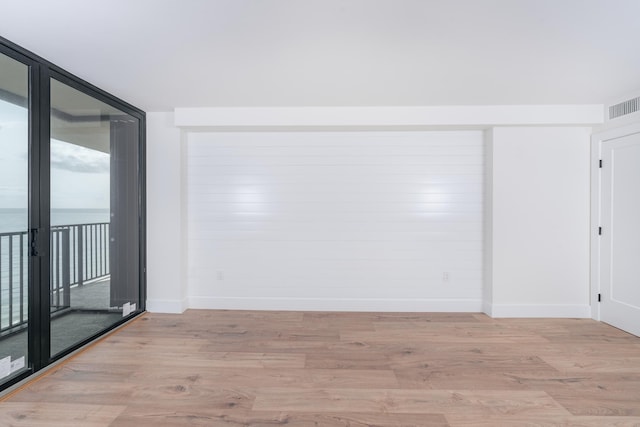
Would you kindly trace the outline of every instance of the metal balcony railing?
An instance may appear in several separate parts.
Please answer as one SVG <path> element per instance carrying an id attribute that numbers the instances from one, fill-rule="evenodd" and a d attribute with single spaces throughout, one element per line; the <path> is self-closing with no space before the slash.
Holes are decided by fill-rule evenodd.
<path id="1" fill-rule="evenodd" d="M 110 223 L 92 223 L 55 226 L 51 228 L 51 246 L 50 251 L 51 261 L 50 302 L 51 312 L 57 312 L 71 307 L 71 288 L 83 286 L 86 282 L 110 276 L 109 245 Z M 28 319 L 28 234 L 25 230 L 16 232 L 0 233 L 0 331 L 1 335 L 26 327 Z"/>
<path id="2" fill-rule="evenodd" d="M 0 334 L 25 324 L 27 320 L 28 289 L 27 272 L 27 232 L 0 233 Z"/>

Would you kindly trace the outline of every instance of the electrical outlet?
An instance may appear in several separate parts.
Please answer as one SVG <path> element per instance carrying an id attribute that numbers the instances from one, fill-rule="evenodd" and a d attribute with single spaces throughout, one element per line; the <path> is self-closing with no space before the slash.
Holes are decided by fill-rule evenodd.
<path id="1" fill-rule="evenodd" d="M 449 272 L 443 272 L 443 279 L 442 277 L 443 282 L 449 282 Z"/>
<path id="2" fill-rule="evenodd" d="M 224 280 L 224 272 L 222 271 L 218 271 L 217 274 L 217 280 L 221 281 Z"/>

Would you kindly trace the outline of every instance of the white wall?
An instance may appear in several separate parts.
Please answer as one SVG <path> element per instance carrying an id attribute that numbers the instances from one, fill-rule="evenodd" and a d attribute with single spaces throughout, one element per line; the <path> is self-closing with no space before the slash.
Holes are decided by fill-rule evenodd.
<path id="1" fill-rule="evenodd" d="M 479 108 L 478 112 L 486 137 L 485 163 L 487 173 L 485 185 L 484 251 L 485 255 L 483 299 L 485 312 L 498 316 L 588 316 L 589 297 L 588 258 L 589 236 L 589 178 L 589 126 L 601 123 L 603 118 L 594 119 L 594 105 L 584 108 L 568 106 L 550 118 L 547 109 L 514 109 L 504 106 L 490 109 Z M 332 114 L 323 114 L 323 127 L 310 126 L 311 116 L 306 108 L 288 122 L 281 109 L 269 115 L 274 121 L 265 121 L 258 112 L 230 109 L 226 114 L 238 119 L 227 127 L 216 111 L 212 113 L 205 109 L 192 116 L 184 109 L 179 122 L 171 113 L 148 113 L 148 310 L 178 312 L 194 304 L 197 289 L 186 289 L 187 263 L 192 259 L 185 244 L 187 235 L 186 212 L 185 145 L 180 138 L 197 132 L 229 129 L 262 132 L 276 128 L 325 130 L 336 129 L 327 122 Z M 449 122 L 463 127 L 470 110 L 463 108 L 461 113 L 454 107 L 446 107 L 433 116 L 420 118 L 425 112 L 419 109 L 397 108 L 383 124 L 386 129 L 403 129 L 404 112 L 410 115 L 412 126 L 427 129 L 442 115 Z M 375 109 L 349 109 L 347 124 L 359 129 L 373 117 L 384 117 Z M 537 127 L 501 127 L 501 118 L 508 117 L 508 124 L 533 125 Z M 236 121 L 246 118 L 239 126 Z M 368 110 L 375 110 L 370 118 Z"/>
<path id="2" fill-rule="evenodd" d="M 482 296 L 482 206 L 483 146 L 482 131 L 460 132 L 280 132 L 192 133 L 188 139 L 189 306 L 200 308 L 343 310 L 394 311 L 480 311 Z"/>
<path id="3" fill-rule="evenodd" d="M 147 310 L 157 312 L 181 312 L 187 308 L 185 270 L 183 245 L 182 198 L 181 135 L 180 129 L 173 126 L 173 113 L 147 113 L 147 120 Z"/>
<path id="4" fill-rule="evenodd" d="M 489 267 L 492 275 L 490 310 L 494 317 L 590 317 L 589 276 L 590 128 L 553 127 L 548 128 L 513 127 L 493 129 L 490 142 L 492 169 L 492 229 L 488 231 L 493 249 Z"/>

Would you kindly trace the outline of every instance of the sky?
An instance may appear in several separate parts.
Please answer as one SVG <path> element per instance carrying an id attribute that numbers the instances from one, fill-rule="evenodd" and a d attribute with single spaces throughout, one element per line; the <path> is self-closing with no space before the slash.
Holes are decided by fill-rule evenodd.
<path id="1" fill-rule="evenodd" d="M 105 153 L 57 140 L 51 140 L 51 203 L 53 209 L 109 209 L 110 198 L 109 185 L 110 156 Z M 0 100 L 0 208 L 27 208 L 27 187 L 28 183 L 27 166 L 28 116 L 25 108 Z"/>

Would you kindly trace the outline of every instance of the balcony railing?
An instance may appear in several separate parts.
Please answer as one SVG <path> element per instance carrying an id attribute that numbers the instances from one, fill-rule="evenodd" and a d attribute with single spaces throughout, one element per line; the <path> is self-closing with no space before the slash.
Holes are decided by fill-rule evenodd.
<path id="1" fill-rule="evenodd" d="M 87 282 L 106 277 L 110 275 L 109 246 L 109 223 L 92 223 L 55 226 L 51 228 L 51 247 L 50 252 L 51 262 L 50 299 L 51 313 L 71 308 L 71 288 L 83 286 Z M 28 232 L 16 232 L 0 233 L 0 334 L 5 334 L 25 327 L 28 320 Z"/>
<path id="2" fill-rule="evenodd" d="M 0 233 L 0 333 L 11 330 L 25 324 L 27 320 L 27 298 L 28 292 L 27 269 L 27 232 L 22 232 Z"/>

